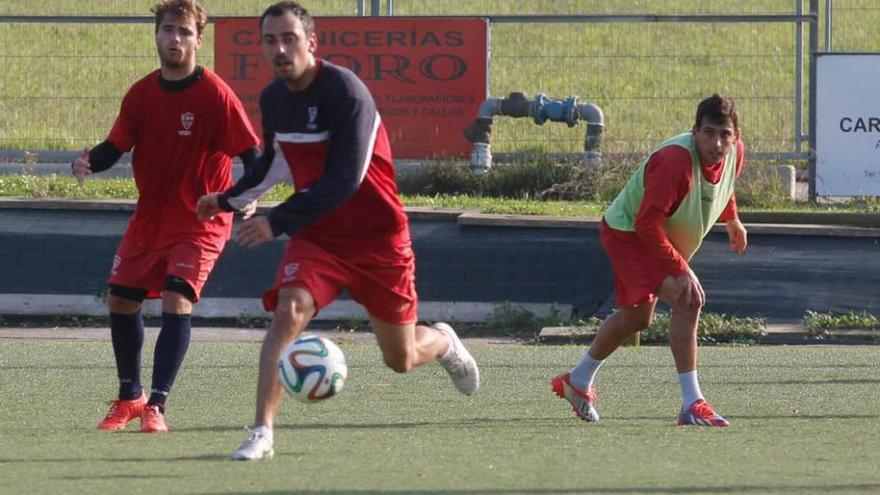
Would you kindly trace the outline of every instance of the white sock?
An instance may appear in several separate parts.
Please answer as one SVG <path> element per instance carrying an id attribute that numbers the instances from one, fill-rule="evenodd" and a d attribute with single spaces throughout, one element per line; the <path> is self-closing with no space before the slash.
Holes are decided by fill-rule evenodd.
<path id="1" fill-rule="evenodd" d="M 605 360 L 597 360 L 589 356 L 587 351 L 581 360 L 570 372 L 570 382 L 573 387 L 581 391 L 588 392 L 593 383 L 596 373 Z"/>
<path id="2" fill-rule="evenodd" d="M 267 426 L 259 426 L 251 430 L 255 433 L 261 436 L 266 439 L 271 443 L 273 442 L 273 429 Z"/>
<path id="3" fill-rule="evenodd" d="M 704 398 L 701 392 L 697 376 L 697 371 L 695 370 L 690 372 L 680 373 L 678 376 L 682 397 L 682 403 L 684 408 L 688 407 L 696 401 Z"/>

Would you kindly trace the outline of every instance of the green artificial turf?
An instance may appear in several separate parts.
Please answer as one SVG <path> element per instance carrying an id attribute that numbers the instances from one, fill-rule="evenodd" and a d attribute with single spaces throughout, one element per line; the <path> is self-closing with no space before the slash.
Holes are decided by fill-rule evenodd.
<path id="1" fill-rule="evenodd" d="M 168 404 L 169 435 L 138 434 L 136 421 L 125 432 L 109 433 L 94 430 L 116 388 L 110 342 L 6 341 L 0 345 L 0 493 L 154 493 L 461 494 L 784 493 L 880 493 L 880 474 L 877 469 L 880 416 L 874 404 L 880 377 L 880 347 L 714 347 L 701 349 L 701 381 L 707 397 L 733 424 L 727 429 L 674 426 L 680 396 L 668 349 L 661 347 L 623 348 L 608 361 L 598 376 L 600 423 L 588 424 L 575 419 L 564 401 L 553 396 L 547 383 L 554 374 L 567 370 L 583 353 L 583 347 L 472 343 L 471 347 L 482 368 L 483 389 L 475 398 L 457 395 L 441 368 L 433 364 L 402 376 L 385 369 L 375 344 L 341 343 L 350 363 L 349 380 L 341 395 L 322 404 L 304 405 L 286 399 L 276 429 L 276 459 L 263 463 L 239 463 L 227 459 L 245 435 L 244 425 L 252 422 L 257 343 L 194 343 Z M 153 343 L 146 343 L 144 354 L 148 371 Z"/>

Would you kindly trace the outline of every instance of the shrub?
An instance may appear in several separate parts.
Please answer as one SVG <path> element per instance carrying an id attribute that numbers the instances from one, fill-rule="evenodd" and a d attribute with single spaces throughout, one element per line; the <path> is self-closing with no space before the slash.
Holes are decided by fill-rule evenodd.
<path id="1" fill-rule="evenodd" d="M 584 201 L 597 201 L 608 202 L 615 196 L 632 172 L 633 162 L 614 158 L 604 162 L 597 170 L 585 169 L 580 162 L 555 163 L 550 154 L 529 153 L 515 162 L 498 164 L 482 176 L 474 176 L 466 163 L 447 161 L 426 163 L 419 172 L 401 174 L 398 178 L 398 187 L 401 193 L 409 195 L 471 195 L 500 198 L 522 199 Z"/>
<path id="2" fill-rule="evenodd" d="M 465 164 L 448 161 L 426 163 L 419 173 L 402 174 L 398 179 L 398 188 L 401 193 L 413 195 L 415 194 L 431 196 L 436 195 L 454 195 L 458 194 L 479 195 L 482 190 L 482 178 L 473 174 Z"/>
<path id="3" fill-rule="evenodd" d="M 538 333 L 543 327 L 565 325 L 568 320 L 562 320 L 555 307 L 547 317 L 539 317 L 530 311 L 515 303 L 505 302 L 495 306 L 493 312 L 483 326 L 484 331 L 494 334 L 509 334 Z"/>
<path id="4" fill-rule="evenodd" d="M 875 197 L 871 196 L 867 197 L 863 196 L 859 196 L 848 199 L 843 206 L 859 211 L 863 211 L 866 213 L 880 213 L 880 197 Z"/>
<path id="5" fill-rule="evenodd" d="M 497 166 L 492 169 L 483 177 L 482 192 L 485 196 L 524 199 L 537 198 L 541 197 L 543 192 L 556 184 L 570 181 L 580 165 L 566 164 L 557 164 L 550 160 L 549 155 L 531 155 L 526 161 Z"/>
<path id="6" fill-rule="evenodd" d="M 803 324 L 809 335 L 817 337 L 823 337 L 828 335 L 830 330 L 842 329 L 880 330 L 880 319 L 866 311 L 859 312 L 851 311 L 847 313 L 820 313 L 811 311 L 807 311 L 803 319 Z"/>
<path id="7" fill-rule="evenodd" d="M 794 203 L 788 195 L 788 191 L 783 185 L 777 167 L 758 163 L 756 164 L 747 164 L 743 169 L 741 176 L 736 185 L 736 192 L 737 204 L 741 206 L 748 206 L 757 208 L 776 209 Z"/>
<path id="8" fill-rule="evenodd" d="M 703 313 L 700 318 L 697 334 L 698 341 L 704 343 L 742 343 L 749 344 L 753 343 L 765 335 L 765 320 L 761 318 L 738 317 L 712 313 Z M 668 342 L 668 337 L 670 318 L 670 314 L 658 312 L 647 329 L 641 332 L 641 341 L 647 343 L 659 343 Z"/>
<path id="9" fill-rule="evenodd" d="M 483 328 L 490 333 L 538 333 L 542 328 L 550 326 L 563 326 L 578 330 L 577 337 L 572 339 L 572 343 L 593 339 L 602 321 L 595 317 L 579 318 L 564 320 L 556 314 L 541 319 L 523 307 L 505 303 L 495 307 L 494 311 Z M 738 317 L 712 313 L 701 314 L 697 335 L 698 342 L 707 344 L 730 343 L 753 344 L 766 334 L 764 318 Z M 668 313 L 657 312 L 648 328 L 641 332 L 639 341 L 650 344 L 668 343 L 670 317 Z"/>
<path id="10" fill-rule="evenodd" d="M 601 165 L 594 169 L 585 168 L 579 164 L 573 168 L 571 175 L 567 181 L 556 183 L 541 193 L 540 200 L 573 200 L 594 201 L 599 203 L 608 204 L 614 199 L 641 163 L 644 158 L 633 154 L 609 154 L 603 156 Z"/>

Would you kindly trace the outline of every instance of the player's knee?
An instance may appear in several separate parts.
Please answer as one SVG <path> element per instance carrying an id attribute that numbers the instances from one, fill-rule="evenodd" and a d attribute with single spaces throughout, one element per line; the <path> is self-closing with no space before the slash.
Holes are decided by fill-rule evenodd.
<path id="1" fill-rule="evenodd" d="M 186 296 L 177 292 L 165 291 L 162 298 L 162 309 L 163 313 L 176 314 L 191 314 L 193 309 L 193 302 Z"/>
<path id="2" fill-rule="evenodd" d="M 669 305 L 672 313 L 677 314 L 683 318 L 694 319 L 698 318 L 703 308 L 704 303 L 700 303 L 695 301 L 689 304 L 683 301 L 677 301 Z"/>
<path id="3" fill-rule="evenodd" d="M 107 296 L 107 306 L 110 313 L 121 314 L 134 314 L 140 309 L 141 303 L 133 300 L 111 294 Z"/>
<path id="4" fill-rule="evenodd" d="M 313 301 L 304 291 L 298 290 L 281 290 L 279 293 L 275 313 L 276 322 L 281 324 L 280 327 L 289 327 L 293 332 L 297 332 L 303 329 L 309 321 L 315 310 Z"/>

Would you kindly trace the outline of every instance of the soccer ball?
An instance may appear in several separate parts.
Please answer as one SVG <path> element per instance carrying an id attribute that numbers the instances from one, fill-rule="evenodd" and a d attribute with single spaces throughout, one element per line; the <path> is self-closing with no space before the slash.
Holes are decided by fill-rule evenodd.
<path id="1" fill-rule="evenodd" d="M 296 399 L 305 403 L 313 403 L 332 397 L 341 391 L 347 377 L 347 366 L 345 356 L 339 347 L 329 339 L 314 335 L 306 335 L 297 339 L 286 347 L 283 351 L 278 365 L 280 380 L 285 390 Z"/>

